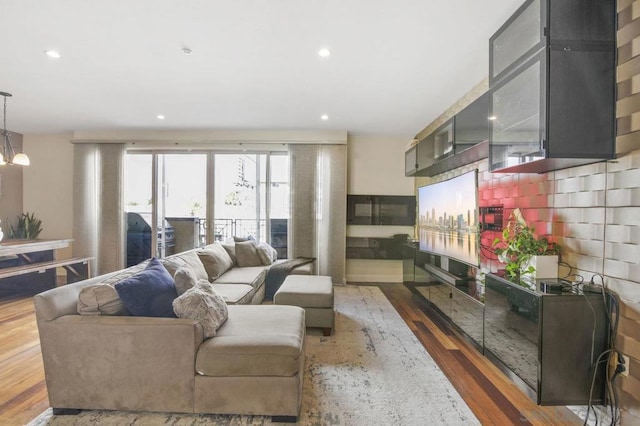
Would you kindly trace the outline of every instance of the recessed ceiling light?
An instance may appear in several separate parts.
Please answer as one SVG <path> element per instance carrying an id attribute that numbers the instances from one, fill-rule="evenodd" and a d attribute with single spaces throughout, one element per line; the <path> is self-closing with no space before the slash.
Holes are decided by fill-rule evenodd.
<path id="1" fill-rule="evenodd" d="M 321 116 L 321 119 L 325 121 L 329 119 L 328 115 L 324 114 Z"/>
<path id="2" fill-rule="evenodd" d="M 325 48 L 321 48 L 318 52 L 318 55 L 322 57 L 326 57 L 330 56 L 331 53 L 329 49 Z"/>
<path id="3" fill-rule="evenodd" d="M 498 118 L 494 115 L 490 116 L 487 118 L 492 121 L 496 120 Z"/>
<path id="4" fill-rule="evenodd" d="M 186 47 L 184 47 L 183 46 L 182 51 L 185 55 L 190 55 L 192 52 L 192 50 Z"/>
<path id="5" fill-rule="evenodd" d="M 48 57 L 52 58 L 57 59 L 61 57 L 60 53 L 54 50 L 46 50 L 45 53 Z"/>
<path id="6" fill-rule="evenodd" d="M 162 120 L 166 119 L 165 118 L 165 116 L 160 114 L 158 116 L 157 114 L 157 119 Z"/>

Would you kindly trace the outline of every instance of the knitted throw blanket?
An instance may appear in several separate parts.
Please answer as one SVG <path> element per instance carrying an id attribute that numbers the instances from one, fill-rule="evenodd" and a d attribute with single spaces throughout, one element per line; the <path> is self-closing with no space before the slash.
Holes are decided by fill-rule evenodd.
<path id="1" fill-rule="evenodd" d="M 272 265 L 268 270 L 265 279 L 265 299 L 272 300 L 274 295 L 285 279 L 295 267 L 314 262 L 315 258 L 298 257 L 293 259 L 288 259 L 283 262 Z"/>

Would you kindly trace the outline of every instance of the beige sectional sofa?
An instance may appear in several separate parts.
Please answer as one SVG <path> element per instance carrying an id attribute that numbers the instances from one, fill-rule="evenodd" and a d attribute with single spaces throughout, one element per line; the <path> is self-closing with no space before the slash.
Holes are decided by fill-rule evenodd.
<path id="1" fill-rule="evenodd" d="M 278 421 L 295 421 L 300 410 L 304 365 L 305 314 L 303 309 L 293 306 L 259 305 L 264 297 L 265 266 L 233 267 L 223 272 L 213 282 L 213 288 L 227 300 L 228 318 L 211 338 L 205 339 L 202 326 L 198 321 L 181 318 L 159 318 L 112 314 L 123 312 L 113 301 L 95 300 L 100 306 L 91 306 L 91 300 L 79 303 L 80 293 L 94 295 L 89 290 L 104 284 L 112 284 L 143 270 L 146 265 L 142 264 L 124 270 L 56 288 L 36 295 L 34 299 L 50 405 L 59 413 L 87 409 L 232 414 L 269 415 Z M 166 268 L 172 275 L 180 265 L 193 264 L 197 258 L 196 251 L 192 250 L 162 259 Z"/>

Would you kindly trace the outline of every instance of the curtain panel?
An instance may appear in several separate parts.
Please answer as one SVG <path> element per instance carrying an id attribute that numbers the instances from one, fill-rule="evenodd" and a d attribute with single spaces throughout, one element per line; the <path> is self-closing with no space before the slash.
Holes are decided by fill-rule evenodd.
<path id="1" fill-rule="evenodd" d="M 121 269 L 125 266 L 124 256 L 126 245 L 126 240 L 123 202 L 124 161 L 125 143 L 74 144 L 74 174 L 73 178 L 74 192 L 73 212 L 74 216 L 74 252 L 79 255 L 95 257 L 95 261 L 91 263 L 91 276 L 106 273 Z"/>
<path id="2" fill-rule="evenodd" d="M 291 188 L 289 242 L 290 257 L 302 256 L 317 258 L 317 274 L 331 276 L 335 284 L 345 284 L 346 232 L 347 151 L 346 145 L 304 145 L 289 145 L 291 170 L 290 181 Z"/>

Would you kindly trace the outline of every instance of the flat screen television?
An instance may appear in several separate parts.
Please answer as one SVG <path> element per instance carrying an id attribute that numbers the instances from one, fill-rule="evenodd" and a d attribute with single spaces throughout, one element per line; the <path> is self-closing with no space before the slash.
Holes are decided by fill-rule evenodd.
<path id="1" fill-rule="evenodd" d="M 418 233 L 420 250 L 449 258 L 475 267 L 479 266 L 478 247 L 478 226 L 477 169 L 448 180 L 420 187 L 418 191 Z"/>

